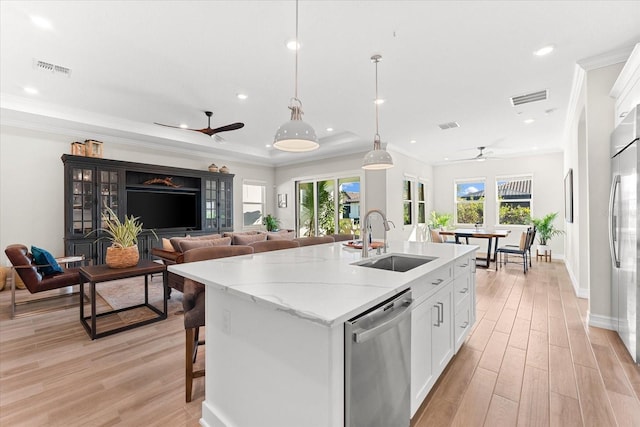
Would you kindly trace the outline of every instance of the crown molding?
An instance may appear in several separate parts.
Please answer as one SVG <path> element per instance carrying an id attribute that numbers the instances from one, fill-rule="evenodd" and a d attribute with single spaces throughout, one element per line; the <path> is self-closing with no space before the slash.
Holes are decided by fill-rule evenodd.
<path id="1" fill-rule="evenodd" d="M 619 63 L 624 62 L 628 59 L 634 47 L 634 45 L 617 49 L 601 54 L 590 57 L 577 61 L 578 65 L 587 71 Z"/>

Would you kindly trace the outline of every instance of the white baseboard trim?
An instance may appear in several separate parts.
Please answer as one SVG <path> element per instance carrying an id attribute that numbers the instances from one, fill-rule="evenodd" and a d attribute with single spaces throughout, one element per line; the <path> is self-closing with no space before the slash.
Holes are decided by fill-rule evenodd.
<path id="1" fill-rule="evenodd" d="M 611 330 L 615 330 L 615 326 L 614 319 L 608 316 L 595 315 L 589 312 L 587 314 L 587 322 L 589 326 L 592 326 Z"/>
<path id="2" fill-rule="evenodd" d="M 228 427 L 229 425 L 222 420 L 217 414 L 217 412 L 206 400 L 202 402 L 202 416 L 199 421 L 200 425 L 204 427 Z"/>
<path id="3" fill-rule="evenodd" d="M 568 264 L 566 259 L 564 259 L 565 267 L 569 275 L 575 293 L 577 297 L 585 299 L 589 299 L 589 291 L 588 289 L 580 288 L 577 279 L 574 275 L 572 270 Z"/>

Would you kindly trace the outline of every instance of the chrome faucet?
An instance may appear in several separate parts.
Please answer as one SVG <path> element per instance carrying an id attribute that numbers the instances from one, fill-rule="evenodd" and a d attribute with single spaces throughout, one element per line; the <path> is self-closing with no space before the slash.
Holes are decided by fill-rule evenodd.
<path id="1" fill-rule="evenodd" d="M 361 234 L 362 240 L 362 258 L 368 258 L 369 240 L 370 235 L 369 226 L 370 228 L 369 218 L 371 214 L 376 213 L 380 215 L 383 221 L 384 231 L 384 242 L 383 246 L 385 253 L 387 246 L 387 231 L 390 231 L 389 222 L 385 215 L 381 210 L 377 209 L 370 209 L 364 217 Z"/>

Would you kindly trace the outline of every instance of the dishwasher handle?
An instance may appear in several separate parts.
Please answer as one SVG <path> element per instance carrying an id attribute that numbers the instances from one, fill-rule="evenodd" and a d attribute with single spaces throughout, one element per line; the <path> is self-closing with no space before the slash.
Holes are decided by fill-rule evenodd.
<path id="1" fill-rule="evenodd" d="M 353 337 L 355 342 L 360 343 L 364 342 L 392 328 L 402 321 L 411 314 L 411 306 L 413 302 L 413 298 L 407 298 L 401 303 L 397 309 L 394 309 L 393 313 L 383 322 L 369 329 L 361 328 L 353 332 Z"/>

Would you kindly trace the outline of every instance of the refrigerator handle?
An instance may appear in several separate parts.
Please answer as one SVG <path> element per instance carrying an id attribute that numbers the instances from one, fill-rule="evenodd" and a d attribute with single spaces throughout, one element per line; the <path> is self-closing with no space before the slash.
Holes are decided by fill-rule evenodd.
<path id="1" fill-rule="evenodd" d="M 614 212 L 617 192 L 620 182 L 620 175 L 615 175 L 612 182 L 609 203 L 609 240 L 611 257 L 614 268 L 620 268 L 620 261 L 618 255 L 618 236 L 617 227 L 618 229 L 617 221 L 617 217 Z"/>

